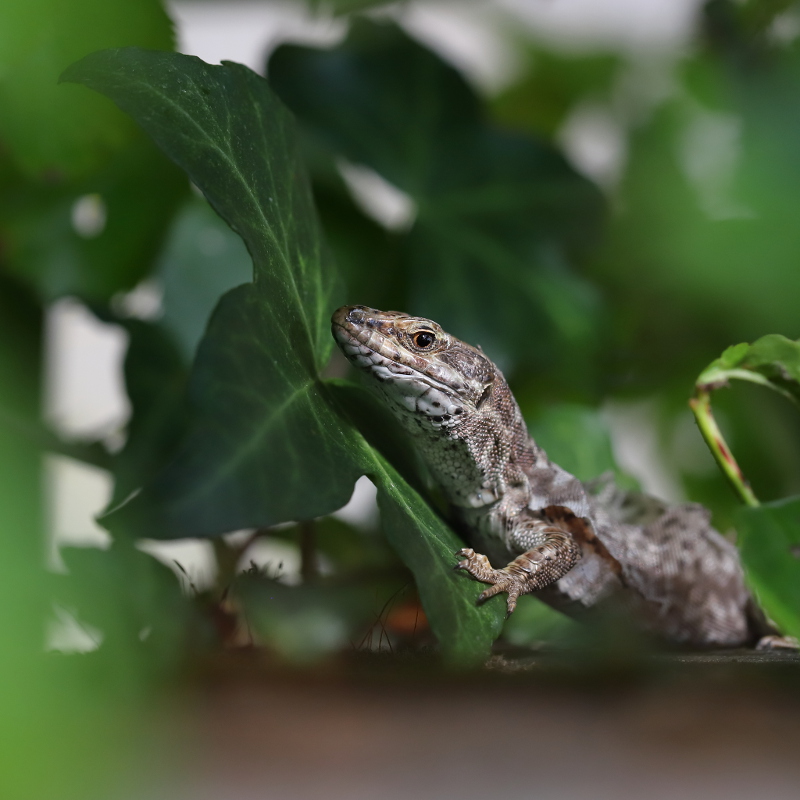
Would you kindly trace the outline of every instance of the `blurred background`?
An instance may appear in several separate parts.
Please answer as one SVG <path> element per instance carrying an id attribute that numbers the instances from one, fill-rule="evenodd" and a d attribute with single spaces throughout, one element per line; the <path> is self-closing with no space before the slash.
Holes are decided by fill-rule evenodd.
<path id="1" fill-rule="evenodd" d="M 579 697 L 506 686 L 442 708 L 444 752 L 434 757 L 419 730 L 433 700 L 429 689 L 394 684 L 390 694 L 315 684 L 286 691 L 261 687 L 252 675 L 229 691 L 224 677 L 203 675 L 203 701 L 185 698 L 186 652 L 172 643 L 140 663 L 114 631 L 126 629 L 129 608 L 81 618 L 57 578 L 96 571 L 89 548 L 107 550 L 111 539 L 94 517 L 135 490 L 159 459 L 134 449 L 132 408 L 149 388 L 132 380 L 138 359 L 152 366 L 151 381 L 182 385 L 208 318 L 221 293 L 252 278 L 245 247 L 173 166 L 104 99 L 56 80 L 65 66 L 95 49 L 131 43 L 195 55 L 208 62 L 237 61 L 266 76 L 301 122 L 319 212 L 347 286 L 347 301 L 432 315 L 450 331 L 483 347 L 506 372 L 534 433 L 557 460 L 587 480 L 609 467 L 663 499 L 703 501 L 726 532 L 737 505 L 695 428 L 687 403 L 697 374 L 729 345 L 773 332 L 800 338 L 800 229 L 795 218 L 800 198 L 800 7 L 785 0 L 517 0 L 317 3 L 207 0 L 105 4 L 95 0 L 7 0 L 0 12 L 0 408 L 5 423 L 0 461 L 7 493 L 1 512 L 12 537 L 0 573 L 8 627 L 1 743 L 10 797 L 192 797 L 323 796 L 374 796 L 479 794 L 520 786 L 544 796 L 676 795 L 674 759 L 687 786 L 707 796 L 745 796 L 769 786 L 772 796 L 789 796 L 799 776 L 786 773 L 797 728 L 778 699 L 692 691 L 666 710 L 662 695 L 637 685 L 620 700 Z M 435 190 L 419 186 L 314 112 L 287 44 L 331 48 L 343 42 L 355 17 L 393 24 L 466 80 L 481 141 L 461 160 L 435 151 L 441 182 L 465 194 L 488 186 L 491 199 L 463 210 L 447 231 L 434 216 Z M 715 397 L 719 422 L 760 499 L 772 500 L 800 492 L 800 418 L 784 399 L 748 386 Z M 194 642 L 208 634 L 172 590 L 208 592 L 218 579 L 219 554 L 208 540 L 142 544 L 168 568 L 151 586 L 156 608 Z M 299 581 L 302 559 L 294 542 L 277 538 L 248 550 L 247 560 Z M 373 487 L 364 478 L 334 524 L 365 530 L 377 527 Z M 570 782 L 531 768 L 526 741 L 552 765 L 590 741 Z M 107 653 L 87 669 L 40 664 L 34 656 L 43 643 L 53 653 Z M 529 167 L 542 181 L 540 194 L 521 200 L 504 191 L 505 180 Z M 466 747 L 485 753 L 486 771 L 467 783 Z M 104 571 L 107 588 L 132 578 L 127 565 Z M 761 739 L 754 758 L 741 746 L 754 730 Z M 532 713 L 551 734 L 529 732 Z M 371 110 L 353 107 L 353 120 L 367 120 Z M 385 703 L 386 724 L 369 711 Z M 493 732 L 498 707 L 507 723 Z M 44 770 L 29 754 L 44 751 Z M 235 744 L 214 750 L 215 737 Z M 714 726 L 703 720 L 725 708 Z"/>

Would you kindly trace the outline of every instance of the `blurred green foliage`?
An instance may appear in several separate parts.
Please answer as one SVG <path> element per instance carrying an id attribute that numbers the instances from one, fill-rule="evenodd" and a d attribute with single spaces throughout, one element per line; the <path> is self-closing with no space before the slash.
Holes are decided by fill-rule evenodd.
<path id="1" fill-rule="evenodd" d="M 708 2 L 692 44 L 655 89 L 641 83 L 647 65 L 615 52 L 568 54 L 526 41 L 521 72 L 495 97 L 484 97 L 450 64 L 395 25 L 357 15 L 364 3 L 338 4 L 351 27 L 345 40 L 328 51 L 283 44 L 268 59 L 268 82 L 238 64 L 215 67 L 171 53 L 172 28 L 159 2 L 36 1 L 0 9 L 0 469 L 0 592 L 6 609 L 0 669 L 0 795 L 43 798 L 80 772 L 85 742 L 103 735 L 115 764 L 128 739 L 103 732 L 145 692 L 241 637 L 241 627 L 278 657 L 308 661 L 366 640 L 372 625 L 386 625 L 397 598 L 413 581 L 435 638 L 455 663 L 481 659 L 501 629 L 502 604 L 473 605 L 479 587 L 452 573 L 452 552 L 460 546 L 404 440 L 334 358 L 327 320 L 337 304 L 358 303 L 431 315 L 455 334 L 482 346 L 506 371 L 535 436 L 555 459 L 586 480 L 609 470 L 633 486 L 615 463 L 602 403 L 648 400 L 663 446 L 663 464 L 690 498 L 712 506 L 719 527 L 737 524 L 751 581 L 778 621 L 797 632 L 795 500 L 739 514 L 737 501 L 702 449 L 686 404 L 697 373 L 729 345 L 771 333 L 800 338 L 797 205 L 800 191 L 800 41 L 792 32 L 799 10 L 790 2 Z M 78 297 L 98 317 L 127 331 L 125 381 L 132 408 L 124 443 L 64 441 L 41 420 L 42 333 L 47 309 L 62 296 Z M 714 396 L 720 426 L 760 498 L 773 500 L 800 492 L 800 414 L 781 398 L 739 387 Z M 43 448 L 83 458 L 110 471 L 116 488 L 104 522 L 114 538 L 109 550 L 64 550 L 68 575 L 43 573 Z M 623 162 L 601 189 L 575 167 L 561 144 L 563 131 L 587 105 L 602 108 L 619 133 Z M 171 571 L 137 548 L 140 538 L 213 537 L 220 569 L 215 587 L 187 593 Z M 244 528 L 302 552 L 304 583 L 290 587 L 263 568 L 235 577 L 252 553 L 224 535 Z M 41 655 L 43 623 L 55 602 L 103 636 L 98 651 L 84 656 Z M 506 633 L 514 644 L 574 635 L 562 619 L 528 602 Z M 380 518 L 353 523 L 332 516 L 365 473 L 377 487 Z M 358 176 L 402 198 L 405 216 L 391 225 L 357 188 Z M 138 315 L 125 294 L 145 279 L 162 293 L 159 315 Z"/>
<path id="2" fill-rule="evenodd" d="M 787 399 L 800 409 L 800 340 L 792 341 L 781 335 L 769 334 L 751 344 L 741 343 L 728 348 L 698 376 L 691 406 L 700 429 L 721 470 L 726 476 L 735 492 L 749 508 L 750 514 L 737 514 L 743 553 L 751 578 L 765 611 L 792 635 L 800 634 L 800 605 L 797 601 L 798 543 L 800 517 L 797 500 L 762 507 L 721 433 L 711 409 L 711 395 L 716 390 L 728 386 L 731 380 L 743 381 L 768 388 Z"/>

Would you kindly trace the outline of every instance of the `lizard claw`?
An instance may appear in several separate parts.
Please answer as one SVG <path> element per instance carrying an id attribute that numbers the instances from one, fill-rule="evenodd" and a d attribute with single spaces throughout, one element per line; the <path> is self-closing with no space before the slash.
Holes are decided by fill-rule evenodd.
<path id="1" fill-rule="evenodd" d="M 485 555 L 476 553 L 470 548 L 464 548 L 455 554 L 466 557 L 455 565 L 455 570 L 464 570 L 472 577 L 482 582 L 494 582 L 491 577 L 495 571 Z"/>
<path id="2" fill-rule="evenodd" d="M 516 608 L 518 595 L 523 593 L 524 587 L 520 587 L 513 577 L 505 577 L 485 590 L 479 595 L 478 600 L 479 604 L 484 602 L 488 599 L 502 592 L 508 592 L 506 619 L 510 617 Z"/>
<path id="3" fill-rule="evenodd" d="M 455 556 L 462 556 L 467 558 L 458 562 L 453 568 L 456 571 L 468 569 L 472 559 L 475 555 L 474 551 L 470 548 L 463 548 L 455 552 Z"/>

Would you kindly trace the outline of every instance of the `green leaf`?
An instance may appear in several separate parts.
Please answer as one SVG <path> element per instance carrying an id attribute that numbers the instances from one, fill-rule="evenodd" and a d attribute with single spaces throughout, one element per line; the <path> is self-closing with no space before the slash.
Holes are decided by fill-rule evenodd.
<path id="1" fill-rule="evenodd" d="M 451 572 L 458 540 L 423 501 L 371 447 L 332 403 L 337 389 L 318 378 L 332 347 L 328 317 L 338 303 L 338 280 L 322 240 L 291 117 L 260 78 L 240 65 L 209 66 L 195 58 L 130 49 L 94 54 L 69 69 L 64 79 L 81 81 L 107 94 L 134 116 L 172 158 L 183 167 L 219 213 L 243 238 L 254 260 L 254 282 L 231 290 L 219 302 L 199 348 L 190 380 L 191 434 L 171 464 L 133 499 L 105 520 L 115 530 L 157 538 L 218 535 L 233 530 L 322 516 L 347 502 L 356 479 L 366 472 L 379 485 L 389 538 L 415 573 L 425 609 L 446 653 L 459 662 L 485 659 L 502 618 L 501 604 L 474 605 L 481 587 Z"/>
<path id="2" fill-rule="evenodd" d="M 468 341 L 479 343 L 497 359 L 551 366 L 586 358 L 595 343 L 599 301 L 591 287 L 573 272 L 569 263 L 595 239 L 603 208 L 599 192 L 578 176 L 553 148 L 530 138 L 499 130 L 488 123 L 480 100 L 455 70 L 394 27 L 358 19 L 344 45 L 324 51 L 292 46 L 281 47 L 273 54 L 268 67 L 271 84 L 305 125 L 338 156 L 372 169 L 411 197 L 417 208 L 416 222 L 407 239 L 399 274 L 408 282 L 408 309 L 433 318 Z M 361 284 L 352 283 L 351 291 L 366 291 L 368 273 Z M 359 295 L 352 302 L 374 303 L 370 296 Z M 571 377 L 579 380 L 583 372 L 572 368 Z"/>
<path id="3" fill-rule="evenodd" d="M 713 388 L 726 383 L 731 379 L 746 380 L 766 386 L 782 394 L 793 401 L 800 403 L 800 340 L 793 341 L 779 334 L 770 334 L 759 339 L 752 344 L 743 343 L 730 347 L 724 351 L 721 357 L 713 362 L 701 373 L 696 382 L 699 388 L 708 387 Z"/>
<path id="4" fill-rule="evenodd" d="M 765 611 L 787 635 L 800 636 L 800 498 L 796 497 L 783 501 L 762 505 L 757 508 L 743 508 L 738 515 L 737 521 L 738 541 L 748 579 Z"/>
<path id="5" fill-rule="evenodd" d="M 73 0 L 67 3 L 56 0 L 11 1 L 0 4 L 0 108 L 0 136 L 14 161 L 28 176 L 50 180 L 78 176 L 98 167 L 115 151 L 135 136 L 135 130 L 128 119 L 111 106 L 81 89 L 57 86 L 58 76 L 73 61 L 99 48 L 132 45 L 170 50 L 173 45 L 172 26 L 159 0 Z"/>
<path id="6" fill-rule="evenodd" d="M 175 459 L 144 492 L 118 512 L 118 521 L 155 539 L 219 535 L 237 529 L 263 527 L 291 520 L 319 517 L 344 505 L 351 496 L 354 482 L 364 472 L 359 462 L 363 450 L 332 407 L 327 389 L 299 353 L 294 353 L 284 341 L 275 310 L 292 306 L 284 291 L 271 302 L 256 285 L 248 284 L 226 294 L 218 305 L 198 352 L 189 387 L 193 413 L 190 436 Z"/>

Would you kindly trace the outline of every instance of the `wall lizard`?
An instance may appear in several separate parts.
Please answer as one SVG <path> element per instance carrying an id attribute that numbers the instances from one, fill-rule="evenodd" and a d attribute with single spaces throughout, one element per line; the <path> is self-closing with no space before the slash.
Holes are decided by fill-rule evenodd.
<path id="1" fill-rule="evenodd" d="M 606 479 L 586 485 L 551 461 L 529 435 L 521 412 L 502 374 L 482 350 L 451 336 L 432 320 L 358 305 L 339 308 L 332 317 L 333 335 L 348 360 L 366 374 L 400 424 L 413 438 L 415 447 L 452 508 L 455 519 L 471 546 L 458 551 L 455 568 L 490 586 L 478 597 L 480 602 L 506 592 L 508 613 L 512 613 L 521 594 L 532 593 L 573 617 L 612 602 L 629 608 L 641 625 L 667 641 L 695 646 L 796 647 L 794 640 L 778 636 L 747 590 L 737 548 L 710 526 L 710 513 L 697 503 L 670 506 L 646 495 L 623 491 Z"/>

